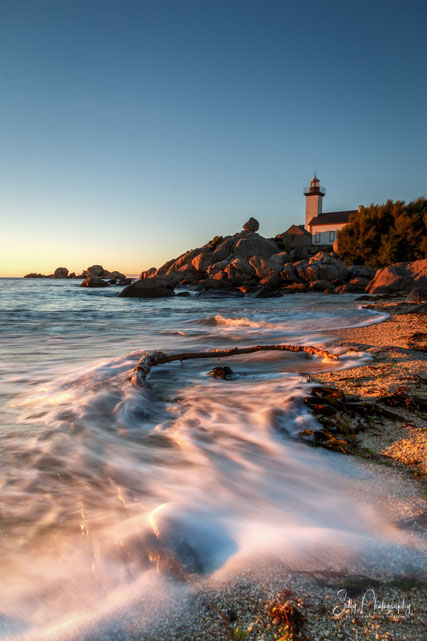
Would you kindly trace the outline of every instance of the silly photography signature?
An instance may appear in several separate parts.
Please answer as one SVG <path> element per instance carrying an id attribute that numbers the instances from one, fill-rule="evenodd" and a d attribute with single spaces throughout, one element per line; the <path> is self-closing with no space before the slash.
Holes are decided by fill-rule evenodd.
<path id="1" fill-rule="evenodd" d="M 337 597 L 339 602 L 333 609 L 333 614 L 336 618 L 340 618 L 344 616 L 354 616 L 358 615 L 362 616 L 371 613 L 383 614 L 384 616 L 388 616 L 398 614 L 408 617 L 411 615 L 411 604 L 406 602 L 404 598 L 400 600 L 390 601 L 378 598 L 374 589 L 371 588 L 366 590 L 359 600 L 348 597 L 347 591 L 343 588 L 337 592 Z"/>

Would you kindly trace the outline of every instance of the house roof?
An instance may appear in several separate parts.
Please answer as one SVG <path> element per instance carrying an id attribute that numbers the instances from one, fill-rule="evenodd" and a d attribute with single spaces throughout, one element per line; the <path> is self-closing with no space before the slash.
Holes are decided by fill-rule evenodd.
<path id="1" fill-rule="evenodd" d="M 357 213 L 357 210 L 351 210 L 349 211 L 343 211 L 322 213 L 320 216 L 315 217 L 310 221 L 309 225 L 312 226 L 328 225 L 348 223 L 350 215 Z"/>
<path id="2" fill-rule="evenodd" d="M 297 225 L 293 224 L 284 232 L 285 234 L 306 235 L 311 236 L 311 235 L 306 229 L 305 231 L 304 225 Z"/>

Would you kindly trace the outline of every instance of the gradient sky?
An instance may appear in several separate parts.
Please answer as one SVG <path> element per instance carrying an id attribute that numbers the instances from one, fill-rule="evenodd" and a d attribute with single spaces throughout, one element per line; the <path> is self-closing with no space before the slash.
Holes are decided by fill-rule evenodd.
<path id="1" fill-rule="evenodd" d="M 236 232 L 251 214 L 260 220 L 262 235 L 271 236 L 284 231 L 292 222 L 303 223 L 305 203 L 302 191 L 315 169 L 327 189 L 324 210 L 349 209 L 390 198 L 408 200 L 427 194 L 427 51 L 425 37 L 427 10 L 425 1 L 329 2 L 265 0 L 0 0 L 0 275 L 21 275 L 33 270 L 49 274 L 59 265 L 77 271 L 95 262 L 130 274 L 160 263 L 215 236 Z"/>

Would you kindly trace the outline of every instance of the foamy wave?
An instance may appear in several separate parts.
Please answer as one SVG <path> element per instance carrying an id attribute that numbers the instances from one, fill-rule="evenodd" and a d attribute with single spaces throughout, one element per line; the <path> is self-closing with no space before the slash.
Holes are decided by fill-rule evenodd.
<path id="1" fill-rule="evenodd" d="M 235 328 L 236 327 L 260 328 L 273 329 L 278 329 L 282 327 L 281 325 L 260 320 L 254 320 L 244 316 L 240 317 L 226 317 L 219 314 L 211 317 L 207 317 L 196 321 L 198 324 L 210 326 Z"/>

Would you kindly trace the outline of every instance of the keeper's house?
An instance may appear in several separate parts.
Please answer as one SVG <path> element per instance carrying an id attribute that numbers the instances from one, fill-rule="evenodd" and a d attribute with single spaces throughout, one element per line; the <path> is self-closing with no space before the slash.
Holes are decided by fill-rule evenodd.
<path id="1" fill-rule="evenodd" d="M 319 183 L 316 173 L 310 181 L 310 187 L 304 188 L 304 193 L 306 200 L 305 230 L 311 234 L 311 245 L 333 245 L 336 239 L 337 232 L 345 226 L 349 221 L 350 215 L 356 213 L 361 210 L 362 205 L 356 210 L 332 212 L 322 212 L 322 206 L 323 198 L 325 195 L 326 191 Z"/>

